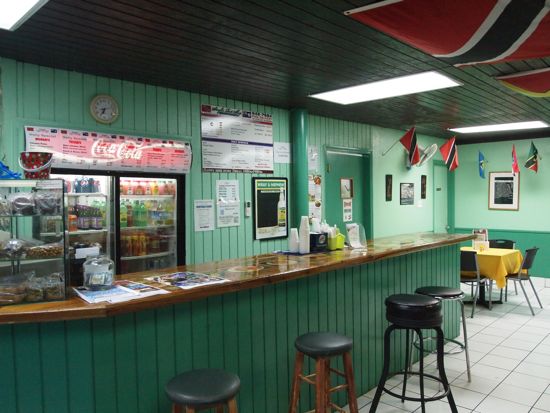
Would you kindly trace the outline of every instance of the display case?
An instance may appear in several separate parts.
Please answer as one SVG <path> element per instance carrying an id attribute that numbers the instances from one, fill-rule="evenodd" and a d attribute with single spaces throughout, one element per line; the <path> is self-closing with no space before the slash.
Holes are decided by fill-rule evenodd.
<path id="1" fill-rule="evenodd" d="M 65 228 L 64 184 L 62 179 L 53 179 L 49 180 L 0 180 L 0 305 L 18 304 L 22 303 L 63 300 L 66 296 L 66 272 L 67 254 Z"/>

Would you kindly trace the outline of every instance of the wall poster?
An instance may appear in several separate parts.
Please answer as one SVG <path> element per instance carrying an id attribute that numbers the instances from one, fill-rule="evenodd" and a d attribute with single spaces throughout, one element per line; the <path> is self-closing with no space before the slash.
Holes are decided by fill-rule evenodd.
<path id="1" fill-rule="evenodd" d="M 287 195 L 288 191 L 287 178 L 252 178 L 252 184 L 254 207 L 254 239 L 259 240 L 287 237 L 288 233 L 288 208 Z"/>
<path id="2" fill-rule="evenodd" d="M 502 210 L 519 210 L 519 174 L 515 174 L 511 172 L 489 172 L 489 209 Z"/>
<path id="3" fill-rule="evenodd" d="M 316 218 L 321 222 L 322 216 L 322 194 L 321 175 L 313 175 L 309 174 L 308 177 L 308 198 L 309 214 L 309 218 Z"/>
<path id="4" fill-rule="evenodd" d="M 400 186 L 400 205 L 413 205 L 414 203 L 414 184 L 412 183 L 401 183 Z"/>
<path id="5" fill-rule="evenodd" d="M 385 176 L 385 199 L 387 202 L 392 201 L 392 175 L 390 174 L 386 175 Z"/>
<path id="6" fill-rule="evenodd" d="M 201 110 L 202 171 L 231 172 L 273 173 L 273 134 L 272 115 L 213 105 L 203 104 Z"/>
<path id="7" fill-rule="evenodd" d="M 157 139 L 125 135 L 115 135 L 104 133 L 56 128 L 32 126 L 25 126 L 26 151 L 32 151 L 53 153 L 53 158 L 52 166 L 56 168 L 104 170 L 119 171 L 135 171 L 153 173 L 188 173 L 191 167 L 192 157 L 191 144 L 185 141 Z"/>
<path id="8" fill-rule="evenodd" d="M 216 195 L 217 217 L 217 225 L 219 228 L 226 227 L 239 226 L 240 224 L 241 209 L 239 193 L 239 180 L 216 180 Z"/>

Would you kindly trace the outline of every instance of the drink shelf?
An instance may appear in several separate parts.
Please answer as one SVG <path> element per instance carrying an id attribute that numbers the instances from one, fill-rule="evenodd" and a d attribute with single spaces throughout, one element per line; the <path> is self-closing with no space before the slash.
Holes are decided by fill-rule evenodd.
<path id="1" fill-rule="evenodd" d="M 69 231 L 69 235 L 83 235 L 90 234 L 105 233 L 109 231 L 110 230 L 103 228 L 105 229 L 93 229 L 85 230 Z"/>
<path id="2" fill-rule="evenodd" d="M 8 263 L 17 262 L 26 263 L 41 262 L 45 261 L 62 260 L 65 258 L 62 256 L 58 256 L 54 257 L 32 258 L 0 258 L 0 263 Z"/>
<path id="3" fill-rule="evenodd" d="M 120 259 L 122 261 L 127 261 L 144 259 L 162 257 L 172 255 L 175 253 L 172 251 L 167 251 L 169 252 L 164 252 L 151 254 L 136 256 L 127 256 L 129 257 L 121 256 Z"/>
<path id="4" fill-rule="evenodd" d="M 144 200 L 148 200 L 167 199 L 172 199 L 176 196 L 172 194 L 168 195 L 128 195 L 120 194 L 120 199 Z"/>
<path id="5" fill-rule="evenodd" d="M 147 230 L 156 229 L 173 228 L 176 226 L 172 224 L 168 225 L 162 225 L 142 226 L 120 227 L 121 231 L 132 230 Z"/>
<path id="6" fill-rule="evenodd" d="M 0 218 L 19 218 L 38 217 L 46 217 L 55 218 L 60 220 L 63 219 L 63 216 L 58 214 L 51 214 L 53 215 L 47 214 L 38 214 L 22 215 L 13 214 L 9 215 L 0 215 Z"/>
<path id="7" fill-rule="evenodd" d="M 92 193 L 67 193 L 66 195 L 69 197 L 107 197 L 108 195 L 104 193 L 100 192 L 96 192 Z"/>

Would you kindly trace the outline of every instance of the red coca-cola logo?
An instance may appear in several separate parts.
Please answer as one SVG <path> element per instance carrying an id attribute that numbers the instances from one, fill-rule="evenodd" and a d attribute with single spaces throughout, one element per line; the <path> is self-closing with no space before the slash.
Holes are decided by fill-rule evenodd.
<path id="1" fill-rule="evenodd" d="M 142 148 L 134 143 L 126 142 L 118 143 L 108 142 L 102 139 L 99 139 L 93 143 L 91 151 L 93 157 L 114 159 L 122 160 L 129 159 L 139 160 L 143 157 Z"/>

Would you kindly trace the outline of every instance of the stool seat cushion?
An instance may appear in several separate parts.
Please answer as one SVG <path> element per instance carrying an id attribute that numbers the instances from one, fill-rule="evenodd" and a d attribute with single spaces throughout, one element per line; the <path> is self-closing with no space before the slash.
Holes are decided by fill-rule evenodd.
<path id="1" fill-rule="evenodd" d="M 465 296 L 461 289 L 441 286 L 427 286 L 425 287 L 421 287 L 416 290 L 415 293 L 430 296 L 435 298 L 446 299 L 455 299 L 460 298 Z"/>
<path id="2" fill-rule="evenodd" d="M 342 354 L 351 350 L 353 343 L 352 339 L 343 335 L 327 332 L 314 332 L 301 335 L 296 339 L 295 344 L 296 349 L 305 354 L 311 357 L 324 357 Z"/>
<path id="3" fill-rule="evenodd" d="M 405 328 L 429 328 L 441 326 L 442 319 L 441 306 L 441 301 L 430 296 L 417 294 L 397 294 L 387 297 L 385 301 L 386 307 L 386 317 L 388 321 Z"/>
<path id="4" fill-rule="evenodd" d="M 169 381 L 165 388 L 166 393 L 170 400 L 174 403 L 185 406 L 196 406 L 216 404 L 225 402 L 232 398 L 238 393 L 240 386 L 240 380 L 238 376 L 232 373 L 217 369 L 199 369 L 180 374 Z"/>

